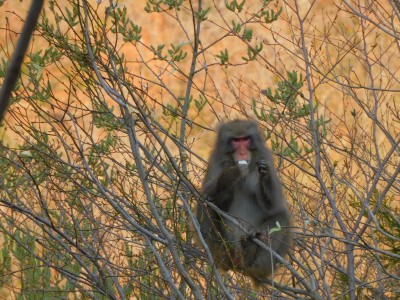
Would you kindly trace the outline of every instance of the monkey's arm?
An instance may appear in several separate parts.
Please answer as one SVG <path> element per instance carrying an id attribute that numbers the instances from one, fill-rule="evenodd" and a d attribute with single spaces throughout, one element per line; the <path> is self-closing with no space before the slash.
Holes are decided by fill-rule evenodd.
<path id="1" fill-rule="evenodd" d="M 233 200 L 233 189 L 238 181 L 241 177 L 241 169 L 237 166 L 231 166 L 222 171 L 222 172 L 216 181 L 216 187 L 215 192 L 212 196 L 212 200 L 218 207 L 224 211 L 228 211 L 230 205 Z"/>
<path id="2" fill-rule="evenodd" d="M 209 169 L 203 187 L 204 199 L 215 204 L 217 206 L 223 211 L 227 211 L 232 200 L 233 190 L 232 191 L 233 182 L 240 172 L 238 168 L 232 167 L 228 167 L 215 177 L 210 176 L 214 173 L 218 173 L 218 170 Z M 199 205 L 197 212 L 197 218 L 199 221 L 202 233 L 206 235 L 210 234 L 210 231 L 220 230 L 219 226 L 222 222 L 221 216 L 210 207 L 209 207 L 206 202 Z"/>
<path id="3" fill-rule="evenodd" d="M 261 192 L 263 197 L 263 201 L 267 209 L 271 209 L 275 203 L 273 202 L 279 201 L 280 196 L 278 195 L 279 191 L 277 191 L 277 186 L 273 177 L 277 175 L 271 172 L 271 168 L 266 160 L 258 160 L 257 162 L 258 170 L 260 178 Z"/>

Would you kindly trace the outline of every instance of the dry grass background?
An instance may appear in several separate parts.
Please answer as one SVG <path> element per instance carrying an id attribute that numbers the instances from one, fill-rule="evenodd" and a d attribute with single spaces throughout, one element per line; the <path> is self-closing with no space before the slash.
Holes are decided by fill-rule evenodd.
<path id="1" fill-rule="evenodd" d="M 201 35 L 201 47 L 210 47 L 203 57 L 207 65 L 214 65 L 207 70 L 209 78 L 205 79 L 204 70 L 196 74 L 194 90 L 205 87 L 205 91 L 213 100 L 213 112 L 199 116 L 198 122 L 213 128 L 219 121 L 233 117 L 254 116 L 249 106 L 252 98 L 265 102 L 259 91 L 268 87 L 274 88 L 281 79 L 277 74 L 285 76 L 287 71 L 295 70 L 304 75 L 305 65 L 299 47 L 298 20 L 293 10 L 295 1 L 280 2 L 276 0 L 271 6 L 275 8 L 283 7 L 283 14 L 276 22 L 267 25 L 249 24 L 248 28 L 254 29 L 254 42 L 261 42 L 265 45 L 261 55 L 271 66 L 261 61 L 251 64 L 244 64 L 241 58 L 246 55 L 246 48 L 243 42 L 233 37 L 217 40 L 227 34 L 227 26 L 238 17 L 225 9 L 224 1 L 203 1 L 203 8 L 212 7 L 207 20 L 202 26 Z M 304 26 L 306 31 L 305 36 L 311 59 L 319 69 L 313 71 L 314 94 L 315 100 L 323 104 L 323 114 L 330 114 L 334 111 L 341 121 L 352 102 L 346 100 L 336 84 L 331 82 L 329 77 L 351 68 L 350 76 L 368 85 L 368 77 L 364 61 L 354 53 L 360 45 L 362 38 L 359 20 L 345 11 L 346 7 L 341 1 L 323 0 L 314 1 L 302 0 L 296 1 L 302 16 L 307 13 Z M 128 8 L 128 14 L 136 24 L 142 26 L 142 41 L 144 45 L 184 45 L 182 49 L 190 52 L 190 41 L 184 32 L 192 35 L 191 19 L 185 9 L 177 13 L 181 24 L 166 14 L 146 13 L 143 9 L 146 4 L 145 0 L 120 1 L 120 6 Z M 158 81 L 151 70 L 158 69 L 163 81 L 174 95 L 184 95 L 186 83 L 175 71 L 167 68 L 159 61 L 150 61 L 147 68 L 141 61 L 148 61 L 154 58 L 154 54 L 140 46 L 125 44 L 120 49 L 128 61 L 129 76 L 140 86 L 143 82 L 141 78 Z M 7 61 L 12 51 L 22 25 L 20 21 L 25 15 L 30 1 L 6 1 L 0 9 L 4 18 L 0 19 L 1 58 Z M 398 54 L 391 38 L 375 29 L 371 29 L 365 40 L 370 51 L 368 55 L 395 70 L 399 68 Z M 145 86 L 149 88 L 149 95 L 165 104 L 172 101 L 156 84 L 152 85 L 146 82 Z M 216 56 L 225 48 L 229 49 L 230 63 L 237 66 L 230 68 L 218 66 L 219 60 Z M 47 44 L 37 36 L 31 50 L 44 50 Z M 396 75 L 376 72 L 383 86 Z M 245 10 L 250 14 L 261 2 L 255 0 L 246 2 Z M 107 1 L 103 1 L 98 7 L 99 16 L 103 15 Z M 184 70 L 189 71 L 189 59 L 179 65 Z M 389 104 L 398 99 L 395 94 L 384 99 Z M 385 12 L 392 9 L 389 4 L 381 3 Z M 63 75 L 55 69 L 50 71 L 55 77 Z M 155 114 L 158 118 L 162 118 L 161 109 L 156 109 Z M 62 89 L 55 89 L 61 96 L 65 96 Z M 325 70 L 332 72 L 324 80 Z M 60 23 L 61 28 L 67 29 L 67 23 Z M 353 43 L 355 50 L 345 49 Z M 333 63 L 337 56 L 341 58 L 335 65 Z M 361 91 L 363 97 L 368 96 L 365 91 Z M 238 98 L 244 106 L 238 105 Z M 68 60 L 63 67 L 68 68 Z M 393 90 L 399 87 L 394 83 Z"/>
<path id="2" fill-rule="evenodd" d="M 245 9 L 239 16 L 225 9 L 224 1 L 203 1 L 203 8 L 211 8 L 206 20 L 202 25 L 200 39 L 200 49 L 208 49 L 198 58 L 197 67 L 200 71 L 195 75 L 192 96 L 198 100 L 200 94 L 207 95 L 209 103 L 200 114 L 194 108 L 189 113 L 189 119 L 202 126 L 193 126 L 188 132 L 188 148 L 203 159 L 189 154 L 191 162 L 189 177 L 195 185 L 199 186 L 205 161 L 212 146 L 213 129 L 218 122 L 236 117 L 245 118 L 256 118 L 250 106 L 254 98 L 259 107 L 271 105 L 259 91 L 268 88 L 274 89 L 287 73 L 294 70 L 305 77 L 309 66 L 309 83 L 304 79 L 303 93 L 306 100 L 312 91 L 313 102 L 319 104 L 317 115 L 331 120 L 327 128 L 326 159 L 334 164 L 340 177 L 356 186 L 361 194 L 366 194 L 374 175 L 365 176 L 363 171 L 364 165 L 352 159 L 351 150 L 367 164 L 373 164 L 378 151 L 383 158 L 390 152 L 392 144 L 388 136 L 399 139 L 398 111 L 400 98 L 399 18 L 390 20 L 386 17 L 393 14 L 393 8 L 388 1 L 378 1 L 374 4 L 380 11 L 368 10 L 369 1 L 362 2 L 368 21 L 357 18 L 341 0 L 318 0 L 278 1 L 270 3 L 273 8 L 283 7 L 283 13 L 277 21 L 270 24 L 249 23 L 245 26 L 254 30 L 251 45 L 262 43 L 264 47 L 258 60 L 245 64 L 241 58 L 247 54 L 247 45 L 243 40 L 232 36 L 225 37 L 233 20 L 249 18 L 262 1 L 251 0 L 246 2 Z M 125 76 L 137 87 L 145 91 L 147 104 L 153 108 L 152 117 L 167 127 L 171 121 L 163 114 L 162 107 L 175 103 L 174 97 L 184 97 L 186 90 L 191 55 L 192 19 L 188 12 L 188 0 L 180 11 L 163 14 L 144 12 L 145 0 L 128 0 L 118 2 L 126 8 L 133 22 L 142 27 L 141 43 L 117 43 L 118 52 L 123 53 L 127 62 Z M 280 162 L 279 167 L 291 207 L 297 212 L 301 202 L 310 213 L 309 218 L 330 217 L 331 211 L 324 208 L 330 205 L 319 189 L 319 183 L 304 172 L 313 170 L 313 158 L 300 160 Z M 0 60 L 8 60 L 21 27 L 20 18 L 25 16 L 29 1 L 6 1 L 0 9 Z M 1 131 L 4 143 L 19 145 L 24 134 L 16 135 L 20 120 L 25 118 L 25 122 L 37 118 L 35 110 L 25 110 L 26 101 L 11 107 L 12 112 L 7 118 L 7 124 Z M 154 60 L 154 54 L 148 49 L 149 45 L 157 46 L 163 44 L 168 48 L 170 44 L 181 45 L 190 58 L 176 64 L 179 72 L 163 61 Z M 73 67 L 73 61 L 63 57 L 59 65 L 51 65 L 45 70 L 50 76 L 56 97 L 62 99 L 68 97 L 60 65 L 67 70 Z M 338 201 L 337 208 L 350 219 L 358 208 L 349 208 L 350 189 L 339 185 L 336 194 Z M 376 104 L 373 82 L 379 90 L 377 112 L 387 132 L 377 130 L 364 108 L 373 111 Z M 280 132 L 282 139 L 290 140 L 290 136 L 298 134 L 300 144 L 312 143 L 312 139 L 302 138 L 302 132 L 293 125 Z M 225 49 L 229 49 L 231 65 L 227 68 L 219 64 L 218 54 Z M 388 174 L 395 174 L 399 161 L 398 156 L 394 155 L 390 157 L 391 164 L 385 166 Z M 392 23 L 397 32 L 397 39 L 377 28 L 376 24 L 387 26 Z M 46 42 L 39 36 L 35 36 L 31 51 L 46 49 Z M 365 258 L 359 257 L 357 273 L 369 276 Z M 91 100 L 82 89 L 76 97 L 84 105 L 91 107 Z M 301 230 L 306 221 L 300 213 L 295 216 L 296 230 Z M 94 139 L 102 139 L 107 132 L 94 127 L 91 132 Z M 306 65 L 300 44 L 304 41 L 311 62 Z M 102 20 L 107 3 L 103 1 L 96 10 Z M 172 134 L 177 134 L 179 130 L 177 123 L 168 128 Z M 125 159 L 123 154 L 115 153 L 113 157 L 116 161 Z M 296 4 L 304 22 L 300 24 L 296 11 Z M 83 118 L 79 121 L 84 128 L 90 120 Z M 398 199 L 392 202 L 393 209 L 399 209 Z M 68 31 L 68 24 L 61 22 L 62 30 Z M 55 109 L 56 120 L 63 114 Z M 51 111 L 51 104 L 43 104 L 44 108 Z M 112 106 L 116 106 L 110 98 L 105 99 Z M 337 245 L 337 250 L 343 250 L 344 245 Z M 397 197 L 398 193 L 393 192 L 390 196 Z M 298 191 L 298 196 L 293 194 L 294 189 Z M 327 185 L 334 184 L 327 179 Z M 13 287 L 20 287 L 16 281 Z M 95 7 L 95 1 L 89 1 Z M 47 128 L 45 123 L 41 128 Z"/>

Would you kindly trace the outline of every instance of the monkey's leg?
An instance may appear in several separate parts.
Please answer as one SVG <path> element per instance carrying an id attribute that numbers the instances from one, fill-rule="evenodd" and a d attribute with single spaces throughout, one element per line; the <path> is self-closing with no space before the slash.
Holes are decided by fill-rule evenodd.
<path id="1" fill-rule="evenodd" d="M 261 233 L 258 232 L 252 235 L 251 235 L 246 238 L 242 238 L 241 240 L 241 244 L 243 251 L 244 255 L 243 256 L 243 261 L 246 267 L 251 267 L 256 259 L 258 250 L 258 245 L 254 243 L 253 238 L 259 238 L 261 234 Z"/>
<path id="2" fill-rule="evenodd" d="M 244 254 L 244 261 L 246 264 L 247 269 L 246 271 L 249 275 L 260 279 L 269 277 L 273 272 L 276 267 L 278 260 L 273 253 L 267 249 L 270 248 L 279 255 L 283 257 L 287 255 L 290 249 L 291 243 L 291 236 L 289 228 L 290 224 L 289 217 L 286 210 L 268 217 L 261 226 L 257 229 L 258 231 L 250 235 L 245 239 L 242 240 L 242 246 Z M 254 242 L 253 238 L 257 238 L 265 244 L 266 248 L 260 246 Z M 279 223 L 280 228 L 277 227 L 276 222 Z"/>
<path id="3" fill-rule="evenodd" d="M 262 240 L 261 233 L 258 233 L 254 236 L 249 237 L 241 242 L 242 244 L 244 256 L 243 262 L 244 262 L 243 270 L 244 274 L 250 277 L 256 287 L 261 284 L 261 280 L 267 278 L 272 274 L 275 267 L 274 260 L 271 254 L 271 252 L 266 250 L 259 246 L 253 241 L 253 237 L 257 238 Z M 269 246 L 268 244 L 265 245 Z"/>

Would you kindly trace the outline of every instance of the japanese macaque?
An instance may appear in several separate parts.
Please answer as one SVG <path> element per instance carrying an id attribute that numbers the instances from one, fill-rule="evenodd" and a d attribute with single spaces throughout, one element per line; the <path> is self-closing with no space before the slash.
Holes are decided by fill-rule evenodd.
<path id="1" fill-rule="evenodd" d="M 274 168 L 271 152 L 265 147 L 263 139 L 256 122 L 244 120 L 235 120 L 220 125 L 216 144 L 210 158 L 202 190 L 208 199 L 226 214 L 219 213 L 206 203 L 200 204 L 197 210 L 197 216 L 202 234 L 212 253 L 218 267 L 223 270 L 237 270 L 250 277 L 257 286 L 264 280 L 271 276 L 278 260 L 271 252 L 256 244 L 253 238 L 257 238 L 263 242 L 281 256 L 285 256 L 288 252 L 291 245 L 290 223 L 290 215 L 286 206 L 280 182 Z"/>

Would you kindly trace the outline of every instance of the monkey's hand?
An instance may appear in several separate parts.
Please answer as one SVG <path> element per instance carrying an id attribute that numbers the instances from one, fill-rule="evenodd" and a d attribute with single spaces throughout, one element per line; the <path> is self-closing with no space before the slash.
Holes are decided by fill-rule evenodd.
<path id="1" fill-rule="evenodd" d="M 258 160 L 257 162 L 258 170 L 261 178 L 262 177 L 269 177 L 270 172 L 269 170 L 269 166 L 268 166 L 266 161 L 264 160 Z"/>
<path id="2" fill-rule="evenodd" d="M 231 188 L 234 183 L 240 178 L 241 174 L 241 170 L 239 166 L 235 165 L 227 168 L 224 170 L 219 178 L 218 183 L 219 188 Z"/>

